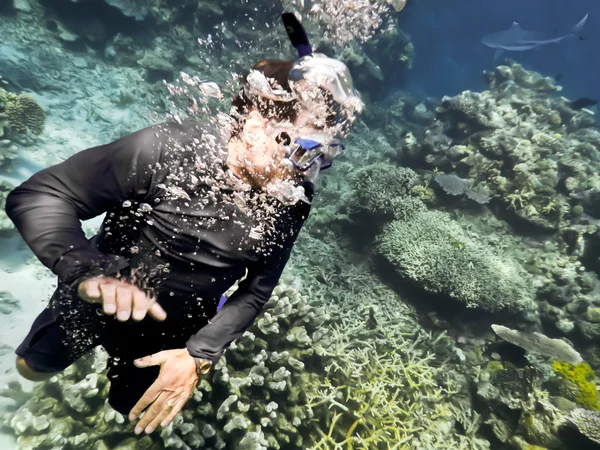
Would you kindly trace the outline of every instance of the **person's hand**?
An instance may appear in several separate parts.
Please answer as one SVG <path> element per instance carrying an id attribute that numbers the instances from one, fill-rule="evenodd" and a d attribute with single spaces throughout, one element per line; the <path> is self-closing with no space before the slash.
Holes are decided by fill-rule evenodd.
<path id="1" fill-rule="evenodd" d="M 132 284 L 110 277 L 99 276 L 85 280 L 78 285 L 78 294 L 81 299 L 89 303 L 99 303 L 103 304 L 103 310 L 105 314 L 110 315 L 117 314 L 118 321 L 127 321 L 131 316 L 135 321 L 140 321 L 148 314 L 157 320 L 161 321 L 166 318 L 166 313 L 154 298 L 150 297 L 143 291 Z"/>
<path id="2" fill-rule="evenodd" d="M 184 348 L 164 351 L 138 359 L 134 361 L 135 367 L 142 368 L 160 365 L 159 376 L 129 413 L 129 420 L 134 421 L 145 410 L 144 414 L 135 427 L 135 433 L 140 434 L 143 430 L 148 434 L 152 433 L 159 425 L 165 427 L 170 423 L 192 395 L 198 381 L 197 367 L 195 359 L 189 354 L 188 350 Z"/>

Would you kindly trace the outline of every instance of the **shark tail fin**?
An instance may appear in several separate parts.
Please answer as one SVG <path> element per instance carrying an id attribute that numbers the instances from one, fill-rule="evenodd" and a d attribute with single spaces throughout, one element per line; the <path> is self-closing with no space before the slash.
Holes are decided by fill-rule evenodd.
<path id="1" fill-rule="evenodd" d="M 589 15 L 590 14 L 586 14 L 574 27 L 571 32 L 571 34 L 576 36 L 577 38 L 582 39 L 583 39 L 580 35 L 588 19 Z"/>

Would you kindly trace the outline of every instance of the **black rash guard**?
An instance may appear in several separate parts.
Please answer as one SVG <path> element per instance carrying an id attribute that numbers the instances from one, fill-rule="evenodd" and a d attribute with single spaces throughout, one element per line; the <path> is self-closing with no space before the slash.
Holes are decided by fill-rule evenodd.
<path id="1" fill-rule="evenodd" d="M 191 356 L 216 361 L 230 343 L 241 335 L 257 316 L 278 282 L 299 231 L 310 210 L 310 205 L 302 201 L 290 206 L 263 191 L 253 190 L 234 176 L 226 166 L 227 136 L 217 125 L 187 121 L 182 123 L 168 122 L 143 129 L 111 143 L 84 150 L 59 164 L 38 172 L 10 193 L 6 202 L 6 212 L 37 257 L 59 277 L 59 281 L 73 290 L 84 279 L 99 275 L 122 276 L 144 289 L 153 291 L 168 315 L 166 320 L 177 320 L 186 310 L 185 305 L 203 303 L 209 306 L 207 315 L 213 315 L 218 298 L 247 272 L 247 276 L 221 310 L 186 343 Z M 86 239 L 80 222 L 106 212 L 106 216 L 97 235 L 90 240 Z M 312 184 L 302 184 L 308 198 L 312 199 Z"/>

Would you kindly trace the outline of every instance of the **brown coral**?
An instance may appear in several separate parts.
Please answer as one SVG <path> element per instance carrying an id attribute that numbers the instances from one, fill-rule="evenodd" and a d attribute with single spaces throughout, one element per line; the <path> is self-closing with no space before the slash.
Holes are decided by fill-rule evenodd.
<path id="1" fill-rule="evenodd" d="M 20 132 L 26 132 L 28 128 L 33 134 L 39 134 L 43 131 L 46 115 L 44 111 L 34 98 L 26 94 L 19 94 L 15 101 L 9 102 L 6 108 L 5 113 L 8 120 L 9 127 L 15 131 Z"/>

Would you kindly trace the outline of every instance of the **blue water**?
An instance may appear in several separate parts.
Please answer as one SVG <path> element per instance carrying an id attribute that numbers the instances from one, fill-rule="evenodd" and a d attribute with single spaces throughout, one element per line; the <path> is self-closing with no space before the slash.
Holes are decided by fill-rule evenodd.
<path id="1" fill-rule="evenodd" d="M 407 13 L 400 17 L 401 28 L 410 34 L 417 52 L 413 70 L 408 73 L 409 89 L 420 91 L 432 96 L 455 95 L 467 89 L 477 91 L 485 89 L 485 84 L 480 72 L 494 68 L 494 50 L 483 45 L 480 40 L 484 35 L 509 28 L 514 20 L 519 22 L 523 29 L 539 31 L 567 31 L 589 12 L 589 19 L 582 34 L 585 40 L 568 39 L 558 44 L 552 44 L 524 52 L 511 52 L 504 55 L 546 76 L 562 75 L 563 94 L 571 98 L 584 97 L 600 98 L 600 3 L 594 0 L 493 0 L 428 0 L 407 6 Z"/>

